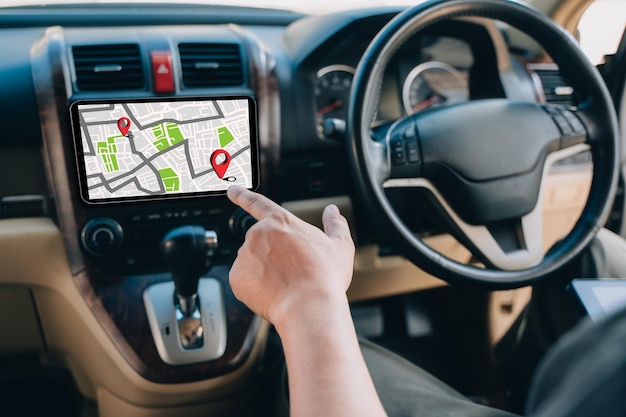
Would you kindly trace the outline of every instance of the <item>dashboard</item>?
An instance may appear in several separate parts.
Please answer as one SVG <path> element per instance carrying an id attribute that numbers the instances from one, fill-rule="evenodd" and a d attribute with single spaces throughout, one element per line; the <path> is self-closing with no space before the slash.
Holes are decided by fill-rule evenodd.
<path id="1" fill-rule="evenodd" d="M 7 145 L 26 134 L 19 144 L 48 144 L 50 135 L 58 141 L 58 149 L 48 146 L 63 155 L 65 173 L 59 170 L 60 155 L 52 157 L 51 168 L 60 172 L 53 182 L 62 181 L 78 203 L 73 210 L 71 229 L 80 236 L 76 253 L 89 255 L 99 268 L 111 273 L 138 273 L 162 270 L 165 266 L 152 256 L 158 240 L 179 219 L 192 219 L 216 230 L 223 236 L 219 262 L 229 262 L 251 220 L 242 213 L 233 213 L 224 197 L 195 200 L 171 198 L 167 201 L 152 201 L 149 206 L 135 202 L 105 206 L 85 204 L 78 181 L 81 173 L 72 139 L 81 131 L 72 131 L 69 106 L 79 101 L 138 100 L 242 95 L 252 97 L 257 102 L 261 190 L 278 201 L 297 201 L 353 194 L 345 153 L 345 134 L 333 126 L 345 122 L 354 72 L 371 38 L 398 10 L 378 10 L 342 12 L 331 17 L 309 17 L 277 12 L 256 24 L 238 24 L 178 25 L 155 26 L 152 21 L 132 29 L 104 14 L 97 18 L 98 29 L 78 28 L 74 23 L 46 28 L 3 29 L 22 36 L 20 52 L 14 55 L 15 65 L 4 67 L 4 71 L 14 71 L 16 65 L 24 69 L 18 75 L 6 74 L 16 79 L 4 96 L 7 106 L 12 97 L 20 106 L 19 123 L 9 123 L 9 132 L 3 139 Z M 507 50 L 502 31 L 487 20 L 468 19 L 434 25 L 399 49 L 387 67 L 372 125 L 383 124 L 433 107 L 453 105 L 472 99 L 505 97 L 536 101 L 540 94 L 528 69 Z M 356 212 L 356 235 L 364 241 L 377 241 L 377 232 L 363 226 L 368 221 Z M 423 233 L 434 233 L 428 221 L 415 226 Z M 44 132 L 24 129 L 42 125 Z M 117 18 L 119 13 L 103 8 Z M 164 63 L 166 75 L 158 72 Z M 172 17 L 158 16 L 166 22 Z M 241 12 L 242 20 L 250 18 Z M 103 225 L 93 219 L 104 219 Z"/>
<path id="2" fill-rule="evenodd" d="M 417 268 L 399 259 L 393 248 L 371 224 L 366 208 L 359 205 L 348 164 L 345 125 L 350 104 L 353 78 L 367 45 L 400 8 L 371 8 L 314 17 L 274 10 L 220 6 L 93 5 L 88 7 L 7 8 L 0 16 L 0 50 L 5 51 L 0 62 L 0 115 L 2 158 L 0 173 L 2 219 L 47 218 L 46 230 L 57 230 L 72 284 L 56 288 L 56 281 L 35 273 L 24 283 L 16 277 L 0 283 L 51 289 L 55 295 L 35 294 L 44 328 L 53 328 L 46 343 L 74 358 L 84 394 L 93 398 L 111 395 L 124 404 L 173 406 L 182 402 L 194 402 L 198 391 L 207 399 L 227 397 L 236 402 L 244 384 L 232 374 L 244 372 L 261 358 L 267 326 L 236 299 L 228 287 L 228 268 L 254 219 L 230 203 L 221 191 L 230 183 L 249 177 L 245 185 L 257 189 L 309 221 L 318 225 L 322 206 L 336 202 L 349 219 L 357 245 L 356 274 L 383 294 L 414 287 L 403 284 L 387 286 L 375 277 L 385 271 L 408 281 Z M 504 27 L 478 17 L 434 24 L 398 49 L 386 68 L 371 129 L 429 109 L 489 97 L 574 104 L 576 96 L 555 67 L 530 51 L 512 51 Z M 227 335 L 222 357 L 194 365 L 166 364 L 152 340 L 142 294 L 147 287 L 171 280 L 159 246 L 170 229 L 191 224 L 216 232 L 220 245 L 211 251 L 212 275 L 222 287 Z M 417 234 L 436 238 L 444 233 L 436 213 L 415 214 L 415 208 L 428 198 L 420 193 L 388 191 L 399 213 Z M 82 313 L 65 321 L 45 308 L 45 299 L 59 297 Z M 76 327 L 85 330 L 85 345 L 102 354 L 102 362 L 65 339 Z M 188 395 L 163 394 L 162 384 L 194 384 L 204 384 Z M 241 108 L 227 103 L 234 97 L 250 109 L 221 126 L 214 119 Z M 450 252 L 469 259 L 468 252 L 444 241 Z M 570 166 L 589 166 L 589 155 L 567 162 Z M 418 284 L 425 288 L 443 284 L 432 276 Z M 248 127 L 247 144 L 239 144 L 241 123 Z M 234 172 L 244 155 L 250 166 Z M 354 299 L 371 296 L 353 289 Z M 183 188 L 207 180 L 204 188 Z M 109 194 L 96 191 L 107 183 Z M 173 158 L 164 162 L 157 158 L 167 154 Z M 122 170 L 124 177 L 106 176 Z"/>

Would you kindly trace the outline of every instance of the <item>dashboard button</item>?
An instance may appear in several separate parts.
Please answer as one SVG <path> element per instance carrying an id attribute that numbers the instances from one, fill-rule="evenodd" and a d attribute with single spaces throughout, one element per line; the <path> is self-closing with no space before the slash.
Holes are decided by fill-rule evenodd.
<path id="1" fill-rule="evenodd" d="M 218 216 L 222 214 L 223 212 L 221 208 L 213 208 L 208 210 L 208 214 L 211 216 Z"/>
<path id="2" fill-rule="evenodd" d="M 310 191 L 321 191 L 325 190 L 326 186 L 326 167 L 324 163 L 318 162 L 320 163 L 313 163 L 309 164 L 308 169 L 308 183 Z"/>
<path id="3" fill-rule="evenodd" d="M 123 239 L 123 230 L 118 222 L 109 218 L 96 218 L 87 222 L 83 228 L 81 234 L 81 242 L 84 249 L 89 253 L 98 257 L 114 254 L 121 244 Z"/>
<path id="4" fill-rule="evenodd" d="M 152 70 L 154 83 L 154 90 L 156 93 L 163 94 L 173 93 L 175 90 L 173 73 L 172 72 L 172 62 L 171 53 L 168 51 L 151 51 Z"/>
<path id="5" fill-rule="evenodd" d="M 255 218 L 245 211 L 241 209 L 237 209 L 233 214 L 229 220 L 229 226 L 233 235 L 240 239 L 244 239 L 245 235 L 251 226 L 252 227 L 257 221 Z"/>

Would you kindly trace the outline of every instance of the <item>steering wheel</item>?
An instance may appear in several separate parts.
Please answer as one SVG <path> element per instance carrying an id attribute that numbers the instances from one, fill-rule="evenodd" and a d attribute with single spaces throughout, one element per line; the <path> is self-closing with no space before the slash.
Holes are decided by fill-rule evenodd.
<path id="1" fill-rule="evenodd" d="M 407 258 L 422 269 L 449 282 L 474 284 L 493 289 L 513 288 L 530 284 L 549 275 L 565 265 L 583 250 L 606 221 L 616 188 L 619 142 L 617 121 L 610 96 L 601 77 L 570 35 L 543 14 L 526 5 L 508 0 L 432 0 L 400 13 L 382 29 L 368 47 L 355 73 L 346 128 L 349 140 L 349 159 L 357 190 L 373 221 Z M 524 32 L 540 44 L 553 59 L 578 94 L 580 104 L 572 107 L 499 98 L 484 99 L 427 110 L 398 120 L 375 130 L 372 126 L 385 69 L 393 55 L 409 38 L 439 22 L 463 17 L 481 17 L 500 20 Z M 592 151 L 593 177 L 589 196 L 582 213 L 571 232 L 544 254 L 542 201 L 544 184 L 549 167 L 555 162 L 586 150 Z M 404 223 L 386 195 L 385 188 L 416 187 L 426 189 L 447 222 L 450 233 L 466 246 L 484 266 L 478 266 L 457 262 L 431 248 Z"/>

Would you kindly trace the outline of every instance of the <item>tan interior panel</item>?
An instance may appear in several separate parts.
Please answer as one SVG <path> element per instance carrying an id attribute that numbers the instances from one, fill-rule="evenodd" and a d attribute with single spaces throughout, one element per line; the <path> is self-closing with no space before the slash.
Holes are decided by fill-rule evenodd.
<path id="1" fill-rule="evenodd" d="M 245 416 L 254 414 L 254 399 L 251 395 L 230 397 L 228 399 L 207 403 L 198 403 L 191 405 L 172 407 L 158 407 L 139 406 L 125 401 L 104 389 L 99 389 L 97 399 L 99 406 L 99 417 L 188 417 L 209 416 L 213 417 L 232 416 Z"/>
<path id="2" fill-rule="evenodd" d="M 253 387 L 269 326 L 263 322 L 248 360 L 239 369 L 225 376 L 191 383 L 171 384 L 160 384 L 151 382 L 141 377 L 122 356 L 87 305 L 69 270 L 60 232 L 51 219 L 41 218 L 0 220 L 0 269 L 4 272 L 0 277 L 0 288 L 15 288 L 15 284 L 21 284 L 25 290 L 32 289 L 47 346 L 56 355 L 63 358 L 66 366 L 72 371 L 81 391 L 86 397 L 94 399 L 98 390 L 105 389 L 126 402 L 141 407 L 166 407 L 184 404 L 195 404 L 243 394 Z"/>
<path id="3" fill-rule="evenodd" d="M 5 287 L 0 287 L 0 334 L 4 335 L 0 339 L 0 352 L 5 353 L 17 352 L 21 353 L 26 352 L 34 352 L 39 351 L 43 348 L 43 344 L 36 313 L 30 291 L 26 287 L 14 286 L 9 286 Z"/>
<path id="4" fill-rule="evenodd" d="M 339 209 L 341 213 L 347 220 L 354 238 L 355 230 L 352 203 L 348 196 L 336 196 L 338 197 L 293 201 L 281 203 L 283 207 L 301 219 L 323 230 L 322 221 L 322 212 L 325 207 L 330 204 L 335 204 Z"/>
<path id="5" fill-rule="evenodd" d="M 518 289 L 498 291 L 495 291 L 490 294 L 489 309 L 489 322 L 490 340 L 491 346 L 495 346 L 502 338 L 511 327 L 524 309 L 530 300 L 532 295 L 532 287 L 523 287 Z"/>
<path id="6" fill-rule="evenodd" d="M 544 195 L 544 248 L 547 249 L 570 232 L 585 206 L 591 185 L 592 177 L 592 165 L 591 163 L 572 167 L 557 167 L 552 169 L 546 180 Z"/>
<path id="7" fill-rule="evenodd" d="M 594 0 L 569 0 L 563 2 L 555 11 L 551 17 L 557 23 L 563 26 L 568 31 L 575 36 L 577 35 L 577 26 L 582 16 L 588 7 L 592 4 Z"/>

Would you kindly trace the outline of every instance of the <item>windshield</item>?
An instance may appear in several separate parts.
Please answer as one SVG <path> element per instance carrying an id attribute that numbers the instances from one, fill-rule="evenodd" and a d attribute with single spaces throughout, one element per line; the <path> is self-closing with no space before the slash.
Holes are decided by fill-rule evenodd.
<path id="1" fill-rule="evenodd" d="M 317 0 L 313 1 L 309 0 L 187 0 L 183 3 L 194 4 L 205 4 L 269 8 L 286 10 L 308 14 L 321 14 L 344 10 L 377 6 L 401 6 L 414 5 L 420 2 L 419 0 L 344 0 L 340 1 L 334 0 Z M 36 6 L 58 4 L 111 3 L 175 3 L 174 0 L 165 1 L 161 0 L 0 0 L 0 7 L 23 6 Z"/>

